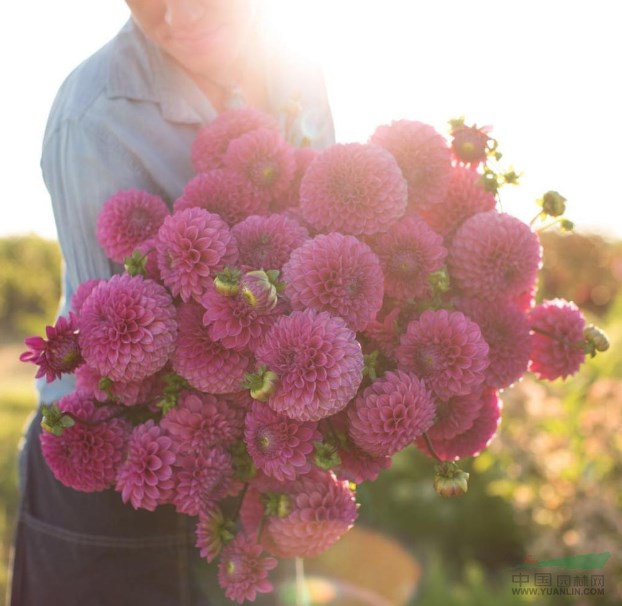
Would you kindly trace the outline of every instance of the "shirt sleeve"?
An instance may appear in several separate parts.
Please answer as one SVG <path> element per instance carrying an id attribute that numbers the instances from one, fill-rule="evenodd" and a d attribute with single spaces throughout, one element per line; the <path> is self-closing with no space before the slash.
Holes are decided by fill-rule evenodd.
<path id="1" fill-rule="evenodd" d="M 65 279 L 68 288 L 71 292 L 83 281 L 96 278 L 107 279 L 120 268 L 107 259 L 97 239 L 96 227 L 98 215 L 105 201 L 112 195 L 122 189 L 135 188 L 153 192 L 154 183 L 140 162 L 117 137 L 101 125 L 91 124 L 83 120 L 67 120 L 44 143 L 41 164 L 43 178 L 50 196 L 57 229 L 59 243 L 63 254 Z"/>

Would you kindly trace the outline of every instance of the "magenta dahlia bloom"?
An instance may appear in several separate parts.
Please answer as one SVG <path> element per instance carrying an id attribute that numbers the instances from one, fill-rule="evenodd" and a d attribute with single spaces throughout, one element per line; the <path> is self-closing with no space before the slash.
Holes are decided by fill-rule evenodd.
<path id="1" fill-rule="evenodd" d="M 585 351 L 583 347 L 585 320 L 580 310 L 574 303 L 560 299 L 554 299 L 535 306 L 529 315 L 529 319 L 531 330 L 531 348 L 529 366 L 529 370 L 537 375 L 540 379 L 553 380 L 575 374 L 585 359 Z"/>
<path id="2" fill-rule="evenodd" d="M 465 395 L 482 384 L 485 378 L 485 372 L 489 364 L 489 348 L 477 324 L 458 311 L 441 310 L 425 310 L 418 320 L 409 323 L 396 351 L 396 357 L 401 370 L 415 373 L 441 399 L 447 399 L 455 395 Z"/>
<path id="3" fill-rule="evenodd" d="M 142 508 L 153 512 L 158 505 L 169 502 L 172 495 L 175 483 L 173 475 L 173 467 L 176 458 L 172 441 L 153 420 L 149 420 L 134 428 L 128 442 L 128 452 L 127 457 L 118 470 L 116 485 L 116 490 L 120 493 L 124 503 L 130 502 L 134 509 Z"/>
<path id="4" fill-rule="evenodd" d="M 220 114 L 213 120 L 199 131 L 191 147 L 191 160 L 195 169 L 199 173 L 223 166 L 223 160 L 230 142 L 246 133 L 259 128 L 269 128 L 278 132 L 279 126 L 275 119 L 269 115 L 249 107 L 228 110 Z"/>
<path id="5" fill-rule="evenodd" d="M 489 141 L 492 139 L 489 137 L 490 127 L 467 126 L 463 124 L 453 129 L 451 147 L 453 157 L 457 162 L 466 164 L 474 167 L 486 161 L 488 154 Z"/>
<path id="6" fill-rule="evenodd" d="M 123 263 L 126 257 L 130 256 L 136 247 L 145 240 L 155 236 L 165 218 L 169 215 L 169 211 L 163 199 L 158 196 L 137 189 L 121 190 L 106 200 L 98 216 L 97 223 L 97 238 L 107 257 L 118 263 Z"/>
<path id="7" fill-rule="evenodd" d="M 45 376 L 47 382 L 51 382 L 62 375 L 74 372 L 84 361 L 79 343 L 78 330 L 76 317 L 71 311 L 68 316 L 59 316 L 54 326 L 46 326 L 46 332 L 47 340 L 37 336 L 27 337 L 24 342 L 30 348 L 20 355 L 20 361 L 33 363 L 39 366 L 36 375 L 36 379 Z"/>
<path id="8" fill-rule="evenodd" d="M 278 562 L 275 558 L 263 554 L 263 549 L 254 539 L 240 533 L 222 550 L 218 570 L 219 583 L 227 598 L 240 604 L 247 600 L 255 601 L 257 593 L 269 593 L 274 589 L 268 578 L 268 573 L 277 566 Z"/>
<path id="9" fill-rule="evenodd" d="M 378 257 L 369 246 L 355 237 L 334 232 L 327 235 L 321 234 L 306 242 L 292 253 L 290 259 L 283 268 L 282 278 L 286 285 L 285 292 L 293 309 L 301 310 L 306 308 L 327 312 L 342 317 L 354 331 L 363 330 L 376 315 L 382 306 L 384 278 Z"/>
<path id="10" fill-rule="evenodd" d="M 389 371 L 375 381 L 360 394 L 348 408 L 349 426 L 349 435 L 356 445 L 370 454 L 378 456 L 391 456 L 404 448 L 427 430 L 433 424 L 435 413 L 435 404 L 432 394 L 421 380 L 414 375 L 398 370 L 394 372 Z"/>
<path id="11" fill-rule="evenodd" d="M 71 296 L 71 303 L 70 308 L 73 313 L 79 316 L 82 305 L 92 291 L 102 280 L 100 279 L 92 279 L 81 282 Z"/>
<path id="12" fill-rule="evenodd" d="M 382 317 L 374 319 L 369 323 L 364 332 L 364 336 L 369 338 L 382 354 L 391 359 L 393 359 L 397 348 L 399 344 L 402 332 L 402 322 L 400 316 L 401 311 L 399 307 L 394 307 Z"/>
<path id="13" fill-rule="evenodd" d="M 332 472 L 324 472 L 316 469 L 293 482 L 282 484 L 279 492 L 284 494 L 288 512 L 284 515 L 271 515 L 268 510 L 261 542 L 271 554 L 281 558 L 298 557 L 315 557 L 330 547 L 352 527 L 357 517 L 357 507 L 354 493 L 347 481 L 339 481 Z"/>
<path id="14" fill-rule="evenodd" d="M 273 410 L 298 421 L 315 421 L 335 413 L 344 408 L 355 395 L 362 380 L 363 354 L 354 332 L 347 327 L 344 321 L 325 312 L 316 313 L 312 310 L 294 311 L 291 315 L 280 317 L 255 352 L 257 363 L 265 366 L 279 376 L 276 389 L 266 402 Z"/>
<path id="15" fill-rule="evenodd" d="M 488 388 L 481 393 L 481 406 L 478 414 L 470 428 L 447 439 L 443 439 L 439 434 L 430 439 L 435 452 L 441 459 L 447 461 L 476 456 L 482 452 L 490 443 L 496 434 L 501 418 L 502 402 L 495 390 Z M 417 438 L 417 447 L 427 454 L 431 454 L 423 438 Z"/>
<path id="16" fill-rule="evenodd" d="M 438 440 L 448 442 L 455 437 L 469 430 L 474 424 L 480 413 L 484 400 L 482 393 L 483 389 L 476 389 L 475 391 L 466 395 L 455 396 L 445 401 L 438 400 L 436 404 L 436 415 L 434 423 L 426 432 L 434 444 Z"/>
<path id="17" fill-rule="evenodd" d="M 407 185 L 395 160 L 386 150 L 374 145 L 355 143 L 332 145 L 321 152 L 308 167 L 300 185 L 300 208 L 303 219 L 317 230 L 326 233 L 334 231 L 355 235 L 368 235 L 386 231 L 389 226 L 404 215 L 407 202 Z"/>
<path id="18" fill-rule="evenodd" d="M 292 252 L 306 241 L 309 236 L 308 231 L 295 220 L 279 214 L 273 214 L 264 216 L 254 215 L 247 218 L 234 226 L 232 232 L 236 240 L 239 253 L 239 263 L 243 266 L 255 269 L 275 269 L 280 270 L 289 258 Z"/>
<path id="19" fill-rule="evenodd" d="M 212 449 L 216 447 L 229 448 L 243 435 L 244 421 L 245 414 L 243 409 L 232 405 L 222 397 L 217 397 L 210 394 L 191 391 L 183 391 L 178 398 L 177 405 L 162 418 L 160 425 L 174 441 L 177 451 L 183 453 L 195 453 L 205 449 Z"/>
<path id="20" fill-rule="evenodd" d="M 209 334 L 209 330 L 203 323 L 204 308 L 193 302 L 179 305 L 178 314 L 179 333 L 171 360 L 172 368 L 196 389 L 207 393 L 218 394 L 233 393 L 241 390 L 243 381 L 251 362 L 249 353 L 225 348 L 222 344 L 213 340 Z"/>
<path id="21" fill-rule="evenodd" d="M 479 299 L 463 299 L 456 302 L 456 307 L 480 326 L 483 336 L 489 347 L 489 356 L 490 364 L 486 371 L 485 384 L 496 389 L 502 389 L 508 387 L 521 378 L 527 369 L 529 361 L 531 345 L 527 315 L 512 301 L 497 300 L 494 305 L 490 305 L 488 301 L 483 301 Z"/>
<path id="22" fill-rule="evenodd" d="M 381 235 L 373 241 L 372 246 L 380 260 L 384 276 L 384 290 L 386 294 L 400 300 L 426 298 L 431 292 L 429 278 L 430 274 L 442 268 L 447 254 L 442 237 L 430 228 L 423 220 L 410 216 L 392 226 L 387 233 Z"/>
<path id="23" fill-rule="evenodd" d="M 319 441 L 321 437 L 316 424 L 308 422 L 304 423 L 298 422 L 276 413 L 263 403 L 254 402 L 250 411 L 246 416 L 244 436 L 247 449 L 257 467 L 267 475 L 282 481 L 293 480 L 298 476 L 309 472 L 313 466 L 312 458 L 314 451 L 314 442 Z"/>
<path id="24" fill-rule="evenodd" d="M 446 196 L 436 204 L 420 209 L 419 213 L 426 222 L 438 233 L 448 240 L 450 239 L 458 228 L 465 220 L 479 212 L 492 211 L 496 205 L 496 200 L 494 194 L 486 190 L 481 182 L 482 175 L 475 170 L 462 166 L 454 166 L 451 170 L 451 178 Z"/>
<path id="25" fill-rule="evenodd" d="M 224 516 L 221 510 L 218 506 L 214 506 L 204 512 L 200 512 L 198 518 L 195 532 L 196 538 L 196 546 L 199 550 L 201 557 L 206 559 L 210 563 L 220 554 L 224 545 L 234 538 L 233 532 L 235 528 L 235 524 Z"/>
<path id="26" fill-rule="evenodd" d="M 186 184 L 180 197 L 176 199 L 173 205 L 173 211 L 177 212 L 186 208 L 198 207 L 220 216 L 230 227 L 251 215 L 264 213 L 268 210 L 264 199 L 259 189 L 237 172 L 222 168 L 200 173 L 193 178 Z"/>
<path id="27" fill-rule="evenodd" d="M 449 185 L 451 169 L 451 152 L 447 142 L 432 126 L 421 122 L 406 120 L 399 120 L 387 125 L 379 126 L 370 139 L 371 143 L 377 144 L 390 152 L 397 162 L 408 185 L 408 205 L 411 210 L 427 207 L 440 202 L 445 196 Z"/>
<path id="28" fill-rule="evenodd" d="M 235 265 L 238 257 L 236 244 L 227 224 L 217 215 L 200 208 L 193 207 L 178 211 L 166 219 L 158 232 L 157 241 L 158 264 L 162 280 L 175 296 L 180 296 L 185 303 L 192 299 L 199 302 L 208 285 L 211 285 L 215 275 L 227 266 Z"/>
<path id="29" fill-rule="evenodd" d="M 226 168 L 236 172 L 248 181 L 259 193 L 264 203 L 268 204 L 287 193 L 294 177 L 296 166 L 293 148 L 283 139 L 279 132 L 268 128 L 264 128 L 248 132 L 230 143 L 223 161 Z"/>
<path id="30" fill-rule="evenodd" d="M 82 492 L 98 492 L 113 486 L 117 471 L 123 460 L 130 431 L 128 423 L 120 418 L 113 418 L 113 410 L 109 407 L 96 407 L 90 394 L 80 391 L 75 391 L 61 398 L 58 405 L 60 409 L 74 418 L 75 424 L 67 428 L 58 436 L 42 431 L 40 438 L 42 453 L 55 478 L 64 485 Z"/>
<path id="31" fill-rule="evenodd" d="M 210 338 L 228 349 L 233 349 L 240 352 L 253 351 L 260 343 L 283 311 L 283 306 L 279 304 L 270 311 L 266 311 L 250 306 L 241 294 L 234 296 L 228 296 L 222 295 L 212 288 L 206 291 L 200 302 L 204 308 L 203 323 L 207 327 Z"/>
<path id="32" fill-rule="evenodd" d="M 133 277 L 125 274 L 114 276 L 109 280 L 98 285 L 81 307 L 79 343 L 84 359 L 102 375 L 113 381 L 129 382 L 142 380 L 164 367 L 174 349 L 177 332 L 176 311 L 170 296 L 164 287 L 154 281 L 137 276 Z"/>
<path id="33" fill-rule="evenodd" d="M 295 169 L 294 175 L 287 194 L 280 197 L 273 205 L 274 211 L 282 211 L 288 208 L 297 207 L 300 201 L 300 186 L 307 169 L 311 163 L 319 154 L 320 150 L 309 147 L 298 147 L 294 149 Z"/>
<path id="34" fill-rule="evenodd" d="M 177 512 L 193 516 L 209 511 L 217 502 L 227 496 L 233 485 L 233 468 L 231 456 L 228 452 L 221 448 L 202 448 L 196 451 L 183 454 L 178 453 L 174 466 L 175 485 L 171 499 L 176 508 Z"/>
<path id="35" fill-rule="evenodd" d="M 536 280 L 541 263 L 541 248 L 538 236 L 526 223 L 511 215 L 493 210 L 475 214 L 464 222 L 455 233 L 449 250 L 448 263 L 452 284 L 466 296 L 490 300 L 516 297 L 531 289 Z"/>

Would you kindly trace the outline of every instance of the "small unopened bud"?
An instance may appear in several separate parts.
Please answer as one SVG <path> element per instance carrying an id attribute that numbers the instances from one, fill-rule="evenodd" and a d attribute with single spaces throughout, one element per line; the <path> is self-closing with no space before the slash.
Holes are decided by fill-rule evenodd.
<path id="1" fill-rule="evenodd" d="M 246 482 L 256 476 L 257 471 L 251 456 L 248 452 L 245 444 L 243 440 L 238 440 L 229 450 L 231 456 L 234 473 L 234 477 L 238 480 Z"/>
<path id="2" fill-rule="evenodd" d="M 469 474 L 463 471 L 453 462 L 444 462 L 437 466 L 434 481 L 434 490 L 441 496 L 448 497 L 459 496 L 467 493 Z"/>
<path id="3" fill-rule="evenodd" d="M 540 202 L 544 213 L 552 217 L 558 217 L 564 214 L 566 207 L 565 203 L 567 199 L 555 191 L 548 191 L 543 196 Z"/>
<path id="4" fill-rule="evenodd" d="M 324 442 L 314 442 L 314 463 L 320 468 L 324 470 L 329 470 L 337 466 L 342 462 L 337 451 L 337 447 L 333 444 Z"/>
<path id="5" fill-rule="evenodd" d="M 603 330 L 593 324 L 589 324 L 584 329 L 584 334 L 586 345 L 586 353 L 590 354 L 593 358 L 596 354 L 596 352 L 603 352 L 608 350 L 610 346 L 609 339 Z"/>
<path id="6" fill-rule="evenodd" d="M 268 370 L 265 366 L 261 366 L 256 373 L 250 373 L 246 375 L 243 385 L 246 388 L 250 390 L 250 394 L 253 399 L 264 402 L 268 400 L 270 396 L 275 391 L 278 379 L 278 375 L 272 371 Z"/>
<path id="7" fill-rule="evenodd" d="M 240 293 L 247 304 L 259 313 L 265 313 L 270 311 L 276 306 L 278 299 L 277 286 L 271 279 L 269 273 L 262 270 L 246 272 L 239 282 Z"/>
<path id="8" fill-rule="evenodd" d="M 563 231 L 565 231 L 569 232 L 574 230 L 574 223 L 571 221 L 567 219 L 562 219 L 560 222 L 560 226 Z"/>
<path id="9" fill-rule="evenodd" d="M 279 493 L 267 492 L 262 494 L 262 499 L 265 509 L 265 514 L 269 516 L 285 517 L 292 511 L 292 505 L 291 498 L 285 493 Z"/>
<path id="10" fill-rule="evenodd" d="M 125 258 L 124 263 L 125 270 L 130 276 L 135 276 L 139 275 L 146 276 L 147 272 L 146 268 L 147 260 L 147 255 L 142 253 L 141 251 L 137 249 L 129 256 Z"/>
<path id="11" fill-rule="evenodd" d="M 56 404 L 50 405 L 42 405 L 42 413 L 41 428 L 45 431 L 56 436 L 60 436 L 64 430 L 74 425 L 75 423 L 74 419 L 67 415 Z"/>
<path id="12" fill-rule="evenodd" d="M 450 287 L 450 280 L 448 271 L 446 267 L 444 267 L 439 270 L 432 273 L 428 276 L 428 280 L 435 292 L 440 293 L 445 293 L 449 291 Z"/>
<path id="13" fill-rule="evenodd" d="M 235 296 L 238 294 L 240 277 L 241 273 L 239 270 L 227 267 L 216 275 L 214 279 L 214 285 L 217 292 L 224 296 Z"/>

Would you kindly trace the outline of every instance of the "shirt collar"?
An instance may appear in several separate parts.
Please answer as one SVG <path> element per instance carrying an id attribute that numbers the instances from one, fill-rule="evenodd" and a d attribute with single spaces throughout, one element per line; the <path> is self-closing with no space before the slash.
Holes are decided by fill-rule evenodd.
<path id="1" fill-rule="evenodd" d="M 175 62 L 144 36 L 131 18 L 121 30 L 112 45 L 107 85 L 107 93 L 110 98 L 126 98 L 134 100 L 151 102 L 159 104 L 163 117 L 168 121 L 185 124 L 204 124 L 211 121 L 217 114 L 209 101 L 193 81 Z"/>

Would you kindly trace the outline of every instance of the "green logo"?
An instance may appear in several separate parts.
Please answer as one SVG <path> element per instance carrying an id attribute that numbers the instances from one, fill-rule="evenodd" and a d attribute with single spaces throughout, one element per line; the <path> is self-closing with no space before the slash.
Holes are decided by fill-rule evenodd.
<path id="1" fill-rule="evenodd" d="M 593 570 L 602 568 L 611 556 L 610 552 L 585 554 L 554 559 L 523 563 L 516 566 L 516 568 L 524 568 L 528 567 L 537 568 L 543 568 L 552 567 L 579 570 Z"/>

